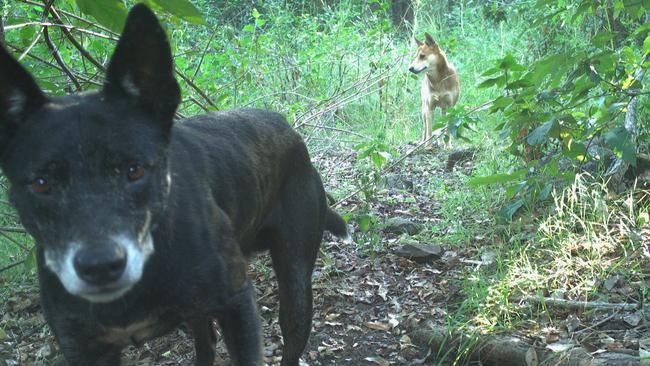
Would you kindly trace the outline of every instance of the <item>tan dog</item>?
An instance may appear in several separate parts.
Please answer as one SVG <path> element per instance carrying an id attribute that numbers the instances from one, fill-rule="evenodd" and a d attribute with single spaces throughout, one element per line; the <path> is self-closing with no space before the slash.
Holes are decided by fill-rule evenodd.
<path id="1" fill-rule="evenodd" d="M 445 115 L 446 109 L 455 105 L 459 97 L 460 89 L 459 81 L 455 68 L 447 59 L 445 54 L 430 34 L 425 33 L 425 42 L 422 42 L 415 38 L 418 47 L 415 59 L 409 67 L 409 71 L 418 74 L 422 72 L 426 73 L 421 86 L 421 112 L 424 123 L 423 141 L 431 140 L 432 135 L 432 118 L 435 107 L 440 107 L 442 115 Z"/>

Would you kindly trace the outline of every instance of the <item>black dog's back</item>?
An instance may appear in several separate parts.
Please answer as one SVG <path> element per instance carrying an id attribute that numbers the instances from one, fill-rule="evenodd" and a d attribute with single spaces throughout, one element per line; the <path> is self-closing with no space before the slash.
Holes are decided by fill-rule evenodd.
<path id="1" fill-rule="evenodd" d="M 257 109 L 243 109 L 211 113 L 194 117 L 177 124 L 173 130 L 173 136 L 170 148 L 170 163 L 173 174 L 185 177 L 194 176 L 209 184 L 216 204 L 225 211 L 230 219 L 245 252 L 253 249 L 249 245 L 252 238 L 271 209 L 271 203 L 277 200 L 280 187 L 290 175 L 309 174 L 313 168 L 301 137 L 292 129 L 280 114 Z M 300 198 L 300 192 L 296 192 L 296 196 Z M 189 193 L 197 189 L 191 189 Z"/>

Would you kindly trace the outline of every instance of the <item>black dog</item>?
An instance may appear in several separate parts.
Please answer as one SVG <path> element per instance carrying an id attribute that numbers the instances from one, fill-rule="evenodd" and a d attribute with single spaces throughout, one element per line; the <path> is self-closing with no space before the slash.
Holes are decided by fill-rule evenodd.
<path id="1" fill-rule="evenodd" d="M 327 206 L 323 186 L 300 136 L 277 114 L 260 110 L 239 110 L 201 115 L 173 125 L 172 120 L 180 99 L 180 90 L 173 74 L 173 62 L 167 38 L 153 13 L 143 5 L 136 5 L 128 16 L 126 26 L 109 65 L 105 87 L 99 92 L 52 98 L 45 97 L 29 74 L 4 50 L 0 48 L 0 165 L 11 183 L 11 196 L 23 223 L 36 240 L 42 306 L 69 365 L 119 365 L 121 348 L 164 334 L 185 321 L 194 334 L 197 366 L 214 364 L 213 317 L 218 320 L 234 365 L 262 365 L 260 323 L 252 287 L 246 276 L 248 254 L 262 250 L 270 250 L 280 290 L 280 321 L 284 342 L 282 366 L 297 366 L 311 330 L 312 308 L 311 276 L 324 229 L 342 237 L 348 234 L 344 221 Z"/>

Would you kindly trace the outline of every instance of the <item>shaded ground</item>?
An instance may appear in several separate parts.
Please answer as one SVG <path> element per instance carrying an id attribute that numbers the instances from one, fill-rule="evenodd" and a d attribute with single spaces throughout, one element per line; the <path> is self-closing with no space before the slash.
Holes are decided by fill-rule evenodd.
<path id="1" fill-rule="evenodd" d="M 446 316 L 456 308 L 461 298 L 459 285 L 467 271 L 481 265 L 479 249 L 489 239 L 486 235 L 472 238 L 471 245 L 451 249 L 437 239 L 470 225 L 487 225 L 490 221 L 481 213 L 464 211 L 462 205 L 458 207 L 459 221 L 441 227 L 436 188 L 454 189 L 458 175 L 472 170 L 471 162 L 460 163 L 452 173 L 445 170 L 446 154 L 428 152 L 406 159 L 387 184 L 394 188 L 381 188 L 374 193 L 371 215 L 374 223 L 369 234 L 357 234 L 354 244 L 345 244 L 326 237 L 314 277 L 314 324 L 311 337 L 303 359 L 308 365 L 388 365 L 435 364 L 430 350 L 414 345 L 410 334 L 413 330 L 445 325 Z M 57 346 L 42 318 L 36 290 L 32 285 L 12 289 L 9 300 L 0 305 L 2 312 L 0 327 L 7 334 L 0 334 L 0 365 L 47 365 L 57 358 Z M 277 320 L 278 308 L 277 288 L 268 258 L 262 257 L 251 265 L 251 276 L 255 278 L 258 301 L 264 321 L 265 356 L 268 364 L 278 365 L 281 357 L 281 339 Z M 148 343 L 139 349 L 131 348 L 124 354 L 128 365 L 192 365 L 193 345 L 185 330 L 180 329 L 165 337 Z M 356 157 L 351 153 L 328 154 L 327 160 L 316 155 L 327 188 L 351 191 L 358 178 L 350 173 Z M 442 244 L 440 256 L 425 263 L 418 263 L 393 254 L 396 246 L 414 241 L 429 244 Z M 608 341 L 628 351 L 634 351 L 633 326 L 609 322 Z M 392 233 L 381 225 L 388 217 L 400 217 L 423 226 L 424 230 L 412 240 L 406 235 Z M 526 332 L 529 340 L 543 347 L 547 341 L 539 338 L 551 333 L 539 330 Z M 346 212 L 365 204 L 362 199 L 351 199 L 342 203 L 341 212 Z M 226 364 L 227 356 L 223 342 L 218 341 L 218 364 Z M 561 330 L 557 330 L 556 339 L 564 337 Z M 601 341 L 596 338 L 594 342 L 598 350 Z M 635 348 L 638 352 L 638 335 Z"/>

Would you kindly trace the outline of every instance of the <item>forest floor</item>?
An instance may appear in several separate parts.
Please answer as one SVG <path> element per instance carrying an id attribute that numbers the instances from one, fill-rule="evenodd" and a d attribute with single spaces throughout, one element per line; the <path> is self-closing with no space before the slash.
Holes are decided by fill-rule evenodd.
<path id="1" fill-rule="evenodd" d="M 434 188 L 458 189 L 458 174 L 470 174 L 473 161 L 460 162 L 451 172 L 446 169 L 447 153 L 435 150 L 415 154 L 404 160 L 394 172 L 385 175 L 386 185 L 380 184 L 373 194 L 371 206 L 372 225 L 367 233 L 360 233 L 356 224 L 355 243 L 346 244 L 329 236 L 325 238 L 314 276 L 314 313 L 312 334 L 303 357 L 304 363 L 310 365 L 434 365 L 445 349 L 434 352 L 413 337 L 413 331 L 445 327 L 463 299 L 462 284 L 468 274 L 482 266 L 489 266 L 494 261 L 480 248 L 494 239 L 489 228 L 491 221 L 487 213 L 470 209 L 459 204 L 457 222 L 445 222 L 440 212 L 442 194 Z M 0 334 L 0 366 L 29 365 L 49 365 L 59 357 L 56 344 L 42 317 L 35 285 L 15 286 L 9 301 L 0 304 L 2 315 L 0 329 L 5 329 L 5 334 Z M 277 287 L 268 257 L 262 255 L 251 263 L 251 277 L 255 279 L 257 296 L 264 327 L 265 358 L 268 365 L 278 365 L 281 358 L 281 337 L 277 318 L 278 310 Z M 167 336 L 150 342 L 139 348 L 129 348 L 124 355 L 126 365 L 192 365 L 194 349 L 186 329 L 181 328 Z M 327 189 L 342 194 L 354 190 L 356 156 L 351 152 L 329 152 L 313 157 L 323 174 Z M 468 238 L 463 246 L 451 247 L 440 238 L 471 225 L 477 233 L 476 226 L 485 226 L 486 234 Z M 396 249 L 405 244 L 430 244 L 436 254 L 416 262 L 396 253 Z M 623 331 L 608 333 L 608 341 L 626 350 L 634 350 L 634 346 L 625 343 L 633 327 L 623 324 Z M 543 342 L 539 328 L 534 332 L 530 329 L 520 332 L 521 338 L 544 348 L 544 342 L 551 343 L 551 331 L 546 331 Z M 352 197 L 336 208 L 342 213 L 357 210 L 368 201 L 364 197 Z M 217 364 L 227 364 L 228 357 L 224 343 L 220 338 L 217 345 Z M 402 218 L 402 228 L 391 227 L 385 223 L 396 217 Z M 401 231 L 423 231 L 413 236 Z M 563 337 L 556 329 L 556 339 Z"/>

